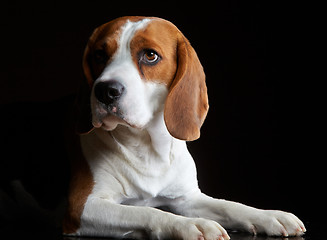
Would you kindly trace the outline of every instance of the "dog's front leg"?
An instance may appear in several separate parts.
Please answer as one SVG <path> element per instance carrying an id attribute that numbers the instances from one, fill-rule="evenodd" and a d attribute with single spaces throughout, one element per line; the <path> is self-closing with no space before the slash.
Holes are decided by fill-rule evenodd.
<path id="1" fill-rule="evenodd" d="M 144 237 L 149 237 L 152 239 L 163 239 L 168 238 L 172 239 L 199 240 L 206 240 L 229 239 L 226 231 L 217 223 L 210 220 L 199 218 L 189 218 L 162 211 L 151 207 L 128 206 L 113 203 L 106 199 L 95 197 L 90 197 L 86 202 L 81 219 L 81 226 L 77 234 L 84 236 L 107 236 L 124 237 L 144 239 Z"/>
<path id="2" fill-rule="evenodd" d="M 185 202 L 175 207 L 176 212 L 185 216 L 192 217 L 200 217 L 215 220 L 227 229 L 245 231 L 249 232 L 255 235 L 256 233 L 266 234 L 272 236 L 297 236 L 301 235 L 306 231 L 303 223 L 293 214 L 281 211 L 273 210 L 261 210 L 238 203 L 230 201 L 215 199 L 200 193 L 185 198 Z"/>

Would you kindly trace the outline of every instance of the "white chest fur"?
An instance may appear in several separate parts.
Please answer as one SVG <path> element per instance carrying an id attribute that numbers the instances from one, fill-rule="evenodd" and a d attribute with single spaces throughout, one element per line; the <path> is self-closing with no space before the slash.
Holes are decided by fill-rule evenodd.
<path id="1" fill-rule="evenodd" d="M 198 190 L 195 165 L 193 160 L 187 149 L 185 142 L 173 138 L 169 134 L 163 122 L 163 117 L 162 113 L 158 113 L 146 130 L 142 130 L 134 129 L 123 126 L 118 126 L 113 132 L 108 132 L 98 129 L 87 135 L 81 137 L 81 143 L 84 154 L 91 169 L 95 183 L 94 188 L 91 195 L 98 197 L 104 198 L 117 203 L 128 203 L 135 204 L 136 200 L 138 205 L 152 205 L 150 199 L 177 198 L 184 195 L 189 192 Z"/>

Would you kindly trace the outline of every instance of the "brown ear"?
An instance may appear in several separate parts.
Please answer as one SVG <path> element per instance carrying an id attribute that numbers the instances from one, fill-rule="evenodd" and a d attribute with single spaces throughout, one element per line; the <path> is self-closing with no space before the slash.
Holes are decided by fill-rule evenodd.
<path id="1" fill-rule="evenodd" d="M 76 132 L 79 134 L 86 134 L 93 130 L 94 128 L 92 124 L 92 117 L 90 99 L 92 86 L 94 81 L 91 73 L 90 58 L 90 50 L 89 45 L 92 39 L 92 37 L 96 31 L 95 30 L 90 39 L 88 44 L 85 49 L 83 57 L 83 61 L 82 65 L 83 65 L 84 76 L 83 80 L 80 85 L 78 94 L 75 105 L 76 105 Z"/>
<path id="2" fill-rule="evenodd" d="M 201 64 L 196 53 L 186 38 L 181 34 L 178 40 L 177 51 L 178 68 L 174 79 L 169 89 L 164 111 L 164 118 L 168 130 L 173 137 L 183 140 L 190 141 L 197 140 L 200 136 L 200 130 L 208 111 L 209 106 L 208 103 L 207 89 L 205 81 L 205 75 Z"/>

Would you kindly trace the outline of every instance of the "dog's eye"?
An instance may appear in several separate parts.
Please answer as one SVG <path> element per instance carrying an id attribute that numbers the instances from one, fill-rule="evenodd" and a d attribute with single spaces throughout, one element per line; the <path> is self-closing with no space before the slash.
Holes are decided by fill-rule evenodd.
<path id="1" fill-rule="evenodd" d="M 95 50 L 94 53 L 94 61 L 98 64 L 105 64 L 107 62 L 108 58 L 108 57 L 105 51 L 101 50 Z"/>
<path id="2" fill-rule="evenodd" d="M 150 62 L 154 62 L 158 60 L 158 56 L 155 52 L 151 50 L 147 50 L 144 54 L 144 55 L 146 59 L 146 61 Z"/>
<path id="3" fill-rule="evenodd" d="M 145 51 L 144 49 L 143 56 L 142 55 L 141 60 L 145 63 L 149 65 L 153 65 L 157 63 L 160 59 L 160 57 L 157 53 L 157 52 L 151 49 L 146 49 Z"/>

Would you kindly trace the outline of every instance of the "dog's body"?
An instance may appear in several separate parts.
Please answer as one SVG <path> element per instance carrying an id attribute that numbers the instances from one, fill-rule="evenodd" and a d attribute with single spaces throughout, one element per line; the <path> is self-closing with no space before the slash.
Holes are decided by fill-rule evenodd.
<path id="1" fill-rule="evenodd" d="M 64 223 L 64 233 L 69 235 L 130 237 L 137 238 L 148 237 L 158 239 L 166 238 L 191 239 L 229 239 L 225 228 L 277 236 L 300 235 L 306 230 L 303 224 L 294 214 L 277 211 L 256 209 L 238 203 L 214 199 L 203 194 L 198 187 L 195 164 L 187 149 L 185 140 L 190 141 L 198 138 L 200 129 L 208 110 L 208 100 L 203 70 L 195 52 L 181 32 L 170 22 L 157 18 L 125 17 L 110 22 L 96 29 L 91 37 L 85 52 L 83 66 L 88 85 L 82 95 L 78 130 L 87 133 L 80 136 L 80 149 L 82 154 L 78 154 L 73 164 L 73 174 L 71 185 L 68 210 Z M 157 209 L 168 208 L 170 212 Z"/>

